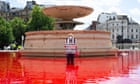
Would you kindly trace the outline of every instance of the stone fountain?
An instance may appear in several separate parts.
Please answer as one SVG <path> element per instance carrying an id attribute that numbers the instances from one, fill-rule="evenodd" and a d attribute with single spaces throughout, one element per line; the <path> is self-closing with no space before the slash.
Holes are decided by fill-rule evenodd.
<path id="1" fill-rule="evenodd" d="M 77 40 L 77 42 L 78 48 L 80 52 L 80 56 L 87 56 L 108 55 L 112 55 L 114 56 L 117 49 L 113 48 L 112 45 L 110 38 L 110 32 L 101 31 L 89 30 L 73 30 L 73 29 L 76 25 L 83 24 L 82 22 L 78 22 L 73 20 L 75 18 L 83 17 L 93 12 L 93 9 L 88 7 L 80 6 L 65 5 L 63 6 L 56 6 L 48 7 L 43 9 L 43 13 L 47 15 L 55 18 L 59 20 L 56 23 L 56 30 L 46 31 L 40 31 L 26 32 L 26 36 L 25 41 L 24 48 L 25 49 L 21 50 L 23 56 L 47 56 L 51 57 L 54 56 L 56 57 L 65 56 L 65 49 L 64 47 L 65 39 L 69 33 L 75 34 L 74 35 Z"/>
<path id="2" fill-rule="evenodd" d="M 43 10 L 44 14 L 45 14 L 49 16 L 54 17 L 58 19 L 61 19 L 55 23 L 61 27 L 61 29 L 73 29 L 76 25 L 80 24 L 84 24 L 81 22 L 73 21 L 74 18 L 84 17 L 85 16 L 91 13 L 92 13 L 93 9 L 88 7 L 76 6 L 53 6 L 55 7 L 50 7 L 46 8 Z"/>

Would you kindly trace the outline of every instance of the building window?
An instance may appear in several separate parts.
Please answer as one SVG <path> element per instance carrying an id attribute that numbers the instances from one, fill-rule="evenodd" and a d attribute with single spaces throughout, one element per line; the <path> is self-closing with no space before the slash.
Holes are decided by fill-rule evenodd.
<path id="1" fill-rule="evenodd" d="M 112 32 L 114 32 L 114 29 L 112 29 Z"/>
<path id="2" fill-rule="evenodd" d="M 114 39 L 114 34 L 112 34 L 112 39 Z"/>
<path id="3" fill-rule="evenodd" d="M 138 32 L 138 29 L 136 29 L 136 32 Z"/>
<path id="4" fill-rule="evenodd" d="M 114 26 L 114 24 L 111 25 Z"/>
<path id="5" fill-rule="evenodd" d="M 119 31 L 118 27 L 117 29 L 117 33 Z"/>
<path id="6" fill-rule="evenodd" d="M 129 40 L 129 35 L 127 36 L 128 38 Z"/>
<path id="7" fill-rule="evenodd" d="M 133 32 L 133 29 L 131 29 L 131 32 Z"/>
<path id="8" fill-rule="evenodd" d="M 114 21 L 116 19 L 114 15 L 113 18 Z"/>
<path id="9" fill-rule="evenodd" d="M 14 16 L 17 14 L 15 12 L 11 14 Z"/>
<path id="10" fill-rule="evenodd" d="M 138 35 L 136 35 L 136 39 L 138 39 Z"/>
<path id="11" fill-rule="evenodd" d="M 107 18 L 108 20 L 108 15 Z"/>
<path id="12" fill-rule="evenodd" d="M 131 39 L 135 38 L 133 37 L 135 36 L 131 35 Z"/>

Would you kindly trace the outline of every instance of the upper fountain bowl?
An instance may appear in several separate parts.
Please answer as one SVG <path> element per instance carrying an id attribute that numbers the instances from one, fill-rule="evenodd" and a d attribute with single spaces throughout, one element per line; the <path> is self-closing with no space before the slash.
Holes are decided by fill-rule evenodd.
<path id="1" fill-rule="evenodd" d="M 43 9 L 43 13 L 46 15 L 57 18 L 60 18 L 64 20 L 71 20 L 75 18 L 78 18 L 86 16 L 92 13 L 93 11 L 93 9 L 88 7 L 82 6 L 76 6 L 68 5 L 65 5 L 61 6 L 57 6 L 47 7 Z"/>

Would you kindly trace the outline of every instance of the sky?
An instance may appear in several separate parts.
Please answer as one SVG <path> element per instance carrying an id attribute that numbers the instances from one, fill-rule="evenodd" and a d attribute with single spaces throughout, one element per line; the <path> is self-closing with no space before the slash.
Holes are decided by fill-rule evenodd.
<path id="1" fill-rule="evenodd" d="M 79 18 L 74 20 L 83 22 L 86 24 L 79 26 L 78 26 L 74 29 L 83 29 L 89 26 L 93 20 L 97 20 L 98 15 L 103 12 L 110 13 L 114 12 L 118 14 L 119 15 L 129 15 L 127 16 L 131 18 L 135 21 L 139 23 L 140 23 L 140 0 L 33 0 L 35 1 L 39 4 L 52 5 L 74 5 L 87 6 L 93 8 L 94 10 L 91 14 L 85 17 Z M 10 3 L 11 5 L 9 6 L 13 7 L 24 8 L 26 4 L 26 1 L 32 1 L 30 0 L 4 0 L 2 1 L 6 1 Z"/>

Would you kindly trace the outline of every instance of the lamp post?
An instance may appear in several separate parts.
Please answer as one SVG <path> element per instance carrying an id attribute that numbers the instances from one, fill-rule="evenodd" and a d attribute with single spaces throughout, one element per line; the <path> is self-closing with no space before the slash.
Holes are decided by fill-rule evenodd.
<path id="1" fill-rule="evenodd" d="M 23 46 L 24 39 L 24 35 L 22 35 L 21 39 L 22 39 L 21 43 L 22 41 L 21 45 L 23 49 L 24 44 Z"/>
<path id="2" fill-rule="evenodd" d="M 124 34 L 123 29 L 123 19 L 122 21 L 122 29 L 121 27 L 122 31 L 121 30 L 122 34 L 122 49 L 124 49 L 123 40 L 124 42 L 123 36 L 124 38 L 123 34 L 124 36 L 123 32 Z"/>
<path id="3" fill-rule="evenodd" d="M 106 30 L 108 31 L 109 30 L 108 27 L 108 20 L 105 22 L 107 22 L 106 26 L 107 26 Z"/>

